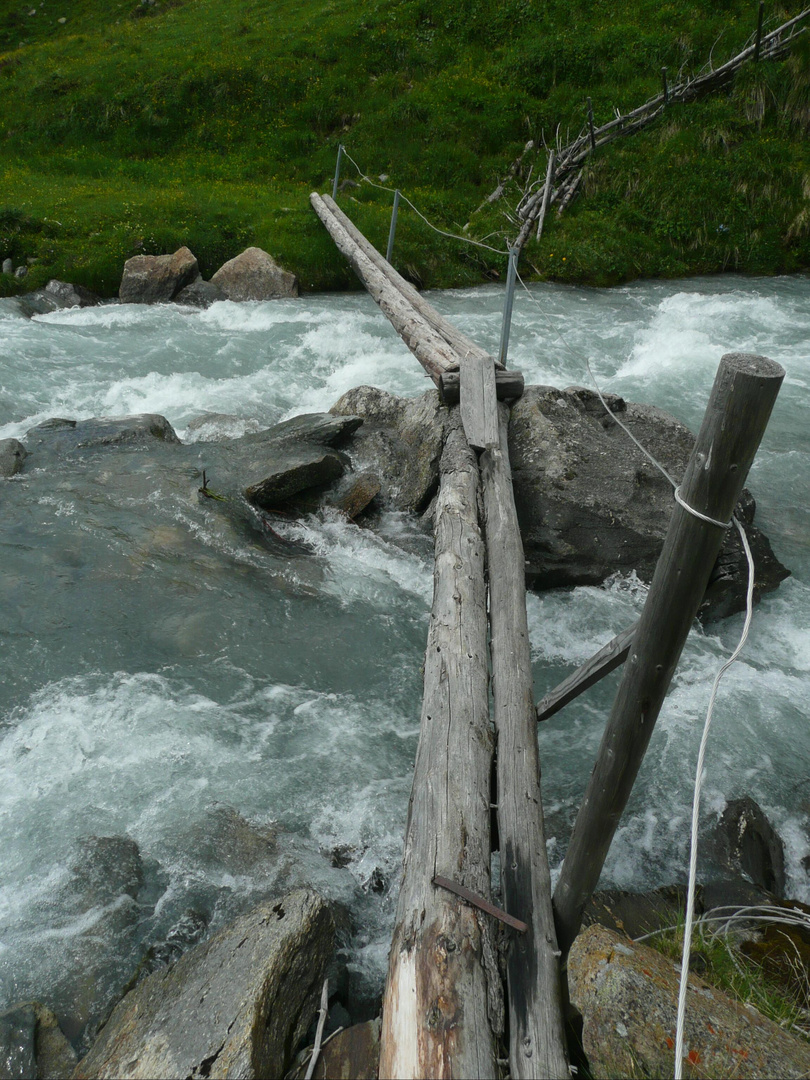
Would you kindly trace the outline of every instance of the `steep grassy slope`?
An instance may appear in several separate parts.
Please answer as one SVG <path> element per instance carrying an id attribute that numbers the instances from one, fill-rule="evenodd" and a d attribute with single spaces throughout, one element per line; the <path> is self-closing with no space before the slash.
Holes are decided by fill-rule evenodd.
<path id="1" fill-rule="evenodd" d="M 26 287 L 56 275 L 114 294 L 125 257 L 190 245 L 207 274 L 250 242 L 268 249 L 313 289 L 348 286 L 353 280 L 307 205 L 308 191 L 327 187 L 340 141 L 364 169 L 403 189 L 438 226 L 481 236 L 494 233 L 497 248 L 516 230 L 507 218 L 508 200 L 474 214 L 528 139 L 582 125 L 586 96 L 592 97 L 598 122 L 645 100 L 659 89 L 660 67 L 698 69 L 714 49 L 715 63 L 736 51 L 753 32 L 757 6 L 748 0 L 719 0 L 710 6 L 687 0 L 233 0 L 35 0 L 33 5 L 7 0 L 0 11 L 0 172 L 0 257 L 35 258 Z M 727 95 L 674 109 L 648 132 L 607 148 L 588 169 L 583 196 L 562 219 L 552 218 L 540 246 L 528 244 L 525 256 L 541 274 L 571 280 L 608 282 L 639 276 L 734 269 L 776 273 L 810 266 L 810 151 L 807 144 L 810 54 L 799 48 L 789 62 L 752 67 Z M 503 258 L 432 234 L 410 210 L 401 210 L 395 263 L 425 285 L 473 282 L 503 271 Z M 341 196 L 367 235 L 384 245 L 391 197 L 364 185 Z M 774 25 L 800 10 L 769 5 L 768 22 Z"/>

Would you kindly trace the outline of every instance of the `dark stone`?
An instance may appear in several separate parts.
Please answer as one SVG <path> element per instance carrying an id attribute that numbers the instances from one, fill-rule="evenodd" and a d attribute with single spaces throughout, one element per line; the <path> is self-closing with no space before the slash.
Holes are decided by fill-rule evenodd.
<path id="1" fill-rule="evenodd" d="M 276 458 L 269 458 L 262 470 L 263 475 L 261 479 L 247 486 L 244 491 L 245 499 L 265 510 L 275 510 L 300 492 L 317 485 L 325 484 L 342 476 L 345 466 L 340 456 L 332 450 L 302 447 L 280 455 Z"/>
<path id="2" fill-rule="evenodd" d="M 537 589 L 599 584 L 613 572 L 635 570 L 646 582 L 651 579 L 670 520 L 673 504 L 671 487 L 610 416 L 595 393 L 576 386 L 564 390 L 532 385 L 512 408 L 508 435 L 517 510 L 525 549 L 528 585 Z M 692 433 L 675 419 L 653 406 L 627 403 L 614 395 L 605 395 L 611 409 L 676 480 L 681 479 L 695 441 Z M 712 577 L 701 612 L 707 618 L 726 615 L 744 609 L 748 571 L 736 530 L 730 530 Z M 745 522 L 757 567 L 756 597 L 773 589 L 790 573 L 774 557 L 767 539 L 752 525 L 754 501 L 746 492 L 738 509 Z"/>
<path id="3" fill-rule="evenodd" d="M 154 440 L 178 445 L 180 441 L 169 422 L 160 414 L 142 414 L 116 418 L 95 418 L 79 421 L 60 418 L 51 418 L 31 429 L 26 435 L 30 453 L 44 453 L 62 455 L 88 449 L 111 446 L 134 446 L 147 445 Z"/>
<path id="4" fill-rule="evenodd" d="M 346 1028 L 332 1038 L 322 1048 L 312 1074 L 314 1080 L 323 1080 L 328 1077 L 332 1080 L 377 1080 L 379 1066 L 381 1020 L 375 1019 Z M 302 1080 L 306 1075 L 309 1062 L 309 1052 L 305 1052 L 301 1063 L 292 1074 L 293 1080 Z M 333 1016 L 330 1009 L 330 1021 Z"/>
<path id="5" fill-rule="evenodd" d="M 200 280 L 187 285 L 176 295 L 175 300 L 177 304 L 185 305 L 201 309 L 206 309 L 216 302 L 228 299 L 226 293 L 214 283 Z"/>
<path id="6" fill-rule="evenodd" d="M 78 849 L 71 862 L 72 890 L 82 896 L 81 910 L 108 905 L 124 894 L 135 900 L 144 882 L 143 868 L 138 844 L 128 836 L 88 836 L 76 842 Z"/>
<path id="7" fill-rule="evenodd" d="M 619 890 L 601 890 L 592 895 L 585 907 L 582 920 L 583 929 L 595 923 L 635 939 L 654 931 L 677 925 L 683 918 L 686 906 L 686 889 L 681 886 L 668 886 L 641 893 Z M 699 895 L 697 909 L 702 910 Z"/>
<path id="8" fill-rule="evenodd" d="M 328 905 L 317 895 L 301 888 L 276 902 L 267 902 L 188 951 L 172 966 L 146 978 L 118 1004 L 90 1052 L 73 1073 L 76 1080 L 106 1077 L 159 1077 L 167 1079 L 205 1076 L 254 1078 L 285 1076 L 293 1051 L 309 1027 L 316 1010 L 323 980 L 334 946 L 334 921 Z"/>
<path id="9" fill-rule="evenodd" d="M 197 260 L 186 246 L 172 254 L 159 256 L 140 255 L 129 259 L 125 264 L 118 296 L 122 303 L 140 303 L 151 304 L 172 301 L 184 287 L 195 281 L 199 275 Z"/>
<path id="10" fill-rule="evenodd" d="M 784 844 L 773 828 L 762 810 L 754 800 L 747 796 L 740 799 L 728 801 L 718 824 L 718 838 L 720 850 L 733 872 L 745 874 L 754 885 L 778 896 L 785 895 Z"/>
<path id="11" fill-rule="evenodd" d="M 56 1080 L 71 1075 L 76 1064 L 76 1055 L 62 1031 L 54 1013 L 39 1002 L 28 1002 L 17 1005 L 0 1015 L 0 1080 Z"/>
<path id="12" fill-rule="evenodd" d="M 27 452 L 23 444 L 15 439 L 11 438 L 0 440 L 0 477 L 9 478 L 17 474 L 22 468 Z"/>

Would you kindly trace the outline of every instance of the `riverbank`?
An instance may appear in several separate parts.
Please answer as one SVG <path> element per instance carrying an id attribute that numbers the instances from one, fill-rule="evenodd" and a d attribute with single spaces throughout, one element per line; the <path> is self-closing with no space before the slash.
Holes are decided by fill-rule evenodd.
<path id="1" fill-rule="evenodd" d="M 143 1 L 127 12 L 93 0 L 76 0 L 65 17 L 38 8 L 0 16 L 3 154 L 0 169 L 0 257 L 28 268 L 28 282 L 0 274 L 0 295 L 38 287 L 54 276 L 112 297 L 127 257 L 192 248 L 205 277 L 247 245 L 261 246 L 299 277 L 303 292 L 353 289 L 353 277 L 308 208 L 308 193 L 330 187 L 340 142 L 375 183 L 402 190 L 437 228 L 485 241 L 494 251 L 438 235 L 405 204 L 400 208 L 394 264 L 424 287 L 464 287 L 504 275 L 506 242 L 518 232 L 510 217 L 524 183 L 546 167 L 541 142 L 581 130 L 590 97 L 597 124 L 646 100 L 661 88 L 661 67 L 688 75 L 737 52 L 755 29 L 747 0 L 733 0 L 698 17 L 685 0 L 662 7 L 642 0 L 621 0 L 608 8 L 567 0 L 538 5 L 523 2 L 425 5 L 418 0 L 298 5 L 285 2 L 248 10 L 234 0 Z M 580 196 L 560 218 L 550 214 L 541 243 L 529 242 L 522 267 L 538 279 L 595 285 L 726 271 L 761 274 L 785 273 L 810 268 L 810 147 L 807 138 L 810 55 L 804 34 L 787 60 L 749 66 L 723 94 L 671 109 L 646 131 L 601 150 L 585 172 Z M 356 167 L 344 159 L 342 202 L 364 233 L 385 248 L 392 193 L 361 183 Z M 766 30 L 792 12 L 767 11 Z M 501 181 L 507 185 L 502 200 L 486 202 Z"/>

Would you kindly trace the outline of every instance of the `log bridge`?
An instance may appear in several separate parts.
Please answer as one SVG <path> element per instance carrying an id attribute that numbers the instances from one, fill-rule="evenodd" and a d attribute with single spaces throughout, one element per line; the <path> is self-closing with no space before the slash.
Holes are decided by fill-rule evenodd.
<path id="1" fill-rule="evenodd" d="M 721 546 L 724 529 L 743 486 L 785 372 L 768 358 L 732 353 L 723 358 L 640 622 L 622 633 L 535 707 L 525 595 L 524 557 L 512 487 L 507 440 L 509 401 L 523 394 L 523 375 L 503 370 L 495 359 L 446 320 L 381 256 L 331 198 L 314 193 L 309 200 L 334 241 L 450 407 L 434 521 L 434 592 L 427 640 L 421 724 L 405 838 L 402 879 L 384 994 L 379 1075 L 388 1078 L 493 1078 L 568 1078 L 570 1073 L 565 1036 L 563 966 L 638 771 L 660 707 Z M 555 893 L 552 899 L 541 795 L 537 725 L 622 663 L 624 675 Z M 496 811 L 503 910 L 491 903 L 492 809 Z M 687 589 L 680 578 L 683 566 L 691 567 Z"/>

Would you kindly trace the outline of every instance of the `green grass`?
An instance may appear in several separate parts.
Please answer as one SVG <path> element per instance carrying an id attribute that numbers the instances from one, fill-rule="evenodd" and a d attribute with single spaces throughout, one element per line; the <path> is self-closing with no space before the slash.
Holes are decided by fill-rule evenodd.
<path id="1" fill-rule="evenodd" d="M 725 0 L 712 5 L 644 0 L 184 0 L 47 0 L 25 4 L 9 0 L 0 13 L 0 258 L 34 259 L 25 289 L 58 275 L 109 295 L 116 292 L 124 259 L 134 254 L 165 252 L 187 243 L 206 276 L 248 244 L 263 246 L 300 277 L 304 290 L 353 287 L 353 278 L 307 205 L 310 189 L 328 190 L 340 141 L 370 176 L 385 174 L 440 227 L 484 237 L 501 249 L 516 230 L 506 215 L 517 194 L 474 214 L 527 142 L 561 131 L 579 132 L 590 95 L 598 122 L 642 102 L 659 90 L 660 68 L 698 70 L 713 49 L 716 63 L 738 51 L 755 27 L 756 3 Z M 641 135 L 619 141 L 592 160 L 581 196 L 561 220 L 552 214 L 540 245 L 527 244 L 524 262 L 544 278 L 606 284 L 638 277 L 735 270 L 766 274 L 810 267 L 810 54 L 803 43 L 789 62 L 749 68 L 727 94 L 675 109 Z M 400 212 L 394 263 L 425 287 L 474 283 L 503 274 L 505 259 L 435 235 L 404 206 Z M 364 185 L 342 195 L 343 206 L 378 246 L 386 241 L 391 196 Z M 796 11 L 769 4 L 768 19 L 774 25 Z M 0 274 L 0 293 L 21 287 Z"/>

